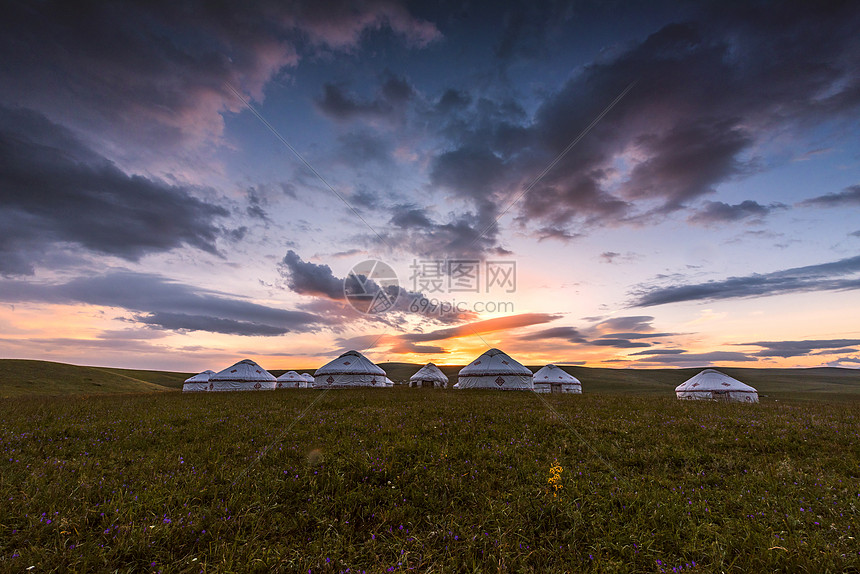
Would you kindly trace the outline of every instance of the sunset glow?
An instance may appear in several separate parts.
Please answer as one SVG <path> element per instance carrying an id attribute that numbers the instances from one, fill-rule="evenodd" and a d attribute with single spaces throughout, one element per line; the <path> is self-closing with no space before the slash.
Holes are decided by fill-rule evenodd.
<path id="1" fill-rule="evenodd" d="M 461 365 L 496 346 L 522 363 L 624 368 L 715 366 L 777 367 L 860 366 L 860 44 L 858 5 L 658 3 L 645 8 L 593 2 L 557 4 L 316 3 L 316 9 L 248 3 L 241 16 L 214 6 L 193 18 L 181 3 L 156 9 L 146 4 L 99 5 L 72 15 L 51 2 L 10 6 L 0 30 L 0 182 L 0 357 L 195 372 L 250 358 L 270 369 L 313 370 L 349 348 L 374 360 Z M 353 268 L 365 260 L 385 261 L 397 274 L 398 300 L 382 312 L 360 313 L 343 290 Z"/>

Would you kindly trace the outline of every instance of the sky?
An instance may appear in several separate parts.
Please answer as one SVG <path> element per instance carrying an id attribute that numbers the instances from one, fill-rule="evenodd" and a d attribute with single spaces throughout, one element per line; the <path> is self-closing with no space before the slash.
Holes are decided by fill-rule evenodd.
<path id="1" fill-rule="evenodd" d="M 494 346 L 523 363 L 615 367 L 860 367 L 860 27 L 860 6 L 855 2 L 567 2 L 192 2 L 167 2 L 83 3 L 51 1 L 6 3 L 0 33 L 0 356 L 93 365 L 185 371 L 218 370 L 247 357 L 270 369 L 313 369 L 352 348 L 375 360 L 462 365 Z"/>

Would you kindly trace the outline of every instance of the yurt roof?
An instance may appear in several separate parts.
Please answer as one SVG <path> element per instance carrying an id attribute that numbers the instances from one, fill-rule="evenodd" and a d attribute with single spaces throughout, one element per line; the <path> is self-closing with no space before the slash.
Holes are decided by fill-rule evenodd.
<path id="1" fill-rule="evenodd" d="M 430 381 L 448 383 L 448 377 L 434 364 L 431 362 L 421 368 L 414 374 L 410 378 L 411 381 Z"/>
<path id="2" fill-rule="evenodd" d="M 386 374 L 384 370 L 376 365 L 360 353 L 354 350 L 350 350 L 340 356 L 336 359 L 321 367 L 314 374 L 315 377 L 326 375 L 366 374 L 386 376 Z"/>
<path id="3" fill-rule="evenodd" d="M 543 383 L 581 384 L 579 380 L 554 364 L 549 364 L 538 370 L 534 375 L 534 384 Z"/>
<path id="4" fill-rule="evenodd" d="M 707 369 L 702 371 L 676 387 L 675 391 L 696 392 L 724 391 L 743 392 L 757 392 L 756 389 L 737 380 L 719 371 L 712 369 Z"/>
<path id="5" fill-rule="evenodd" d="M 190 377 L 184 381 L 185 383 L 208 382 L 212 374 L 215 372 L 211 370 L 206 370 Z"/>
<path id="6" fill-rule="evenodd" d="M 289 371 L 276 378 L 278 382 L 306 382 L 306 379 L 301 375 L 294 371 Z"/>
<path id="7" fill-rule="evenodd" d="M 459 376 L 486 376 L 509 375 L 511 374 L 532 376 L 532 372 L 527 368 L 500 350 L 495 348 L 489 350 L 459 371 Z"/>
<path id="8" fill-rule="evenodd" d="M 306 381 L 310 382 L 314 382 L 314 380 L 313 375 L 312 375 L 309 373 L 302 373 L 301 375 Z"/>
<path id="9" fill-rule="evenodd" d="M 275 377 L 252 360 L 245 359 L 236 363 L 230 367 L 210 376 L 209 381 L 238 381 L 242 382 L 257 381 L 276 381 Z"/>

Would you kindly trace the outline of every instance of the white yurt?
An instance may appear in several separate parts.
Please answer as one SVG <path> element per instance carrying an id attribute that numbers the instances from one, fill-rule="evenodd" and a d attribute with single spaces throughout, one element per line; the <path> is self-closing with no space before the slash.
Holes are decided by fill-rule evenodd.
<path id="1" fill-rule="evenodd" d="M 209 381 L 210 375 L 214 374 L 214 371 L 210 370 L 206 370 L 185 380 L 183 385 L 182 392 L 200 392 L 209 390 Z"/>
<path id="2" fill-rule="evenodd" d="M 385 379 L 385 386 L 391 387 L 395 386 L 395 384 L 391 379 L 386 376 Z"/>
<path id="3" fill-rule="evenodd" d="M 301 375 L 294 371 L 289 371 L 276 378 L 277 382 L 276 388 L 280 389 L 285 388 L 306 388 L 308 384 L 307 380 Z"/>
<path id="4" fill-rule="evenodd" d="M 410 387 L 446 388 L 449 382 L 448 378 L 434 363 L 430 362 L 410 377 Z"/>
<path id="5" fill-rule="evenodd" d="M 305 386 L 311 388 L 309 387 L 313 387 L 314 381 L 313 375 L 309 373 L 302 373 L 301 375 L 305 380 L 307 384 Z"/>
<path id="6" fill-rule="evenodd" d="M 533 376 L 530 370 L 501 351 L 494 348 L 484 353 L 471 363 L 459 371 L 457 384 L 453 388 L 460 389 L 482 389 L 517 390 L 533 390 Z"/>
<path id="7" fill-rule="evenodd" d="M 576 378 L 554 364 L 549 364 L 537 371 L 534 375 L 534 391 L 540 393 L 567 393 L 582 394 L 581 382 Z"/>
<path id="8" fill-rule="evenodd" d="M 706 369 L 676 387 L 675 391 L 678 399 L 698 400 L 711 400 L 754 403 L 758 402 L 758 394 L 756 389 L 714 369 Z"/>
<path id="9" fill-rule="evenodd" d="M 210 376 L 209 380 L 210 384 L 209 391 L 243 391 L 266 390 L 275 390 L 277 381 L 275 377 L 252 360 L 245 359 L 226 369 Z"/>
<path id="10" fill-rule="evenodd" d="M 352 349 L 317 370 L 314 374 L 314 389 L 338 388 L 375 387 L 381 388 L 389 386 L 387 382 L 387 377 L 385 371 L 376 365 L 360 353 Z"/>

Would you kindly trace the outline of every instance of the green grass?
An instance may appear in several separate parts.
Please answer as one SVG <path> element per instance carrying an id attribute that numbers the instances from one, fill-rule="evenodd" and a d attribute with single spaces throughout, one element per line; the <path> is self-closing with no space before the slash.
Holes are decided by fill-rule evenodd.
<path id="1" fill-rule="evenodd" d="M 31 396 L 58 396 L 80 394 L 148 393 L 169 390 L 181 390 L 183 381 L 194 373 L 185 373 L 78 366 L 42 361 L 0 359 L 0 398 Z M 762 396 L 779 399 L 860 398 L 860 369 L 826 368 L 800 369 L 772 369 L 728 368 L 720 370 L 757 388 Z M 618 369 L 575 367 L 562 367 L 582 381 L 584 393 L 617 393 L 667 396 L 671 394 L 676 386 L 702 369 Z M 422 366 L 408 363 L 381 363 L 382 367 L 391 379 L 397 382 L 405 382 Z M 462 366 L 440 366 L 453 385 Z M 278 376 L 291 369 L 269 371 Z M 537 371 L 541 366 L 531 366 L 532 371 Z M 301 368 L 298 372 L 313 371 Z"/>
<path id="2" fill-rule="evenodd" d="M 145 393 L 181 389 L 183 382 L 190 374 L 156 371 L 151 371 L 79 366 L 45 361 L 4 359 L 0 361 L 0 398 L 27 396 L 59 396 L 83 394 Z"/>
<path id="3" fill-rule="evenodd" d="M 0 571 L 114 572 L 409 572 L 673 572 L 857 572 L 860 567 L 860 401 L 765 401 L 758 406 L 679 401 L 669 397 L 611 394 L 539 397 L 531 393 L 424 391 L 397 388 L 329 392 L 298 390 L 259 393 L 159 394 L 1 400 L 0 414 Z M 562 489 L 553 497 L 547 483 L 553 462 L 562 465 Z"/>

